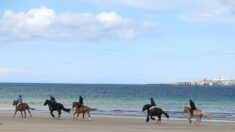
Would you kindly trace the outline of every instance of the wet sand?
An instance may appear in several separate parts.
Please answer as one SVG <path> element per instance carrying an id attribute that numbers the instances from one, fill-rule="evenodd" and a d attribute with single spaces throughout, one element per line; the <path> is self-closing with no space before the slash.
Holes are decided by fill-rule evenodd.
<path id="1" fill-rule="evenodd" d="M 19 113 L 15 118 L 12 118 L 12 113 L 0 113 L 0 132 L 79 132 L 137 132 L 154 132 L 158 131 L 163 132 L 187 132 L 191 131 L 198 132 L 231 132 L 235 130 L 235 122 L 203 122 L 198 126 L 194 125 L 189 125 L 187 121 L 185 120 L 180 121 L 176 121 L 164 119 L 161 124 L 157 124 L 155 120 L 148 123 L 145 122 L 145 118 L 137 118 L 115 117 L 99 117 L 93 115 L 91 122 L 86 117 L 83 121 L 82 119 L 76 120 L 72 119 L 72 115 L 62 116 L 61 119 L 55 119 L 51 118 L 49 114 L 37 114 L 32 118 L 26 117 L 28 118 L 23 119 L 19 117 Z"/>

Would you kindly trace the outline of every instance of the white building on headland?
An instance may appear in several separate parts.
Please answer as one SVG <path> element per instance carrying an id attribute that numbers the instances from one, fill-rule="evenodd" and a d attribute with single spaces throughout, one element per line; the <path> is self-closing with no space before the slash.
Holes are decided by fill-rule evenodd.
<path id="1" fill-rule="evenodd" d="M 178 85 L 191 86 L 235 86 L 235 80 L 227 80 L 222 77 L 220 77 L 213 80 L 210 80 L 204 79 L 200 81 L 183 82 L 179 82 L 175 83 Z"/>

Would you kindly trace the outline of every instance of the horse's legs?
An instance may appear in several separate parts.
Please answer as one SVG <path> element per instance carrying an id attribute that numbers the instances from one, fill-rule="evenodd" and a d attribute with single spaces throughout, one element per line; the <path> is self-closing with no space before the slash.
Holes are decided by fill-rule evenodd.
<path id="1" fill-rule="evenodd" d="M 78 119 L 80 113 L 78 111 L 77 116 L 76 120 L 77 119 Z"/>
<path id="2" fill-rule="evenodd" d="M 149 120 L 149 113 L 146 118 L 146 122 L 150 121 Z"/>
<path id="3" fill-rule="evenodd" d="M 58 118 L 60 118 L 61 112 L 61 110 L 59 110 L 58 113 Z"/>
<path id="4" fill-rule="evenodd" d="M 91 119 L 90 114 L 91 113 L 87 112 L 89 119 L 90 121 Z"/>
<path id="5" fill-rule="evenodd" d="M 26 118 L 26 111 L 24 109 L 24 118 Z"/>
<path id="6" fill-rule="evenodd" d="M 200 123 L 200 120 L 201 116 L 198 116 L 197 119 L 197 125 L 201 124 Z"/>
<path id="7" fill-rule="evenodd" d="M 198 126 L 200 124 L 202 116 L 200 116 L 199 119 Z"/>
<path id="8" fill-rule="evenodd" d="M 74 120 L 75 118 L 75 114 L 78 112 L 74 112 L 73 117 Z"/>
<path id="9" fill-rule="evenodd" d="M 158 115 L 158 119 L 157 123 L 161 123 L 161 115 L 162 114 Z"/>
<path id="10" fill-rule="evenodd" d="M 21 110 L 21 116 L 23 119 L 23 115 Z"/>
<path id="11" fill-rule="evenodd" d="M 199 123 L 200 119 L 200 117 L 196 117 L 198 118 L 197 121 L 197 125 L 199 125 L 200 121 Z"/>
<path id="12" fill-rule="evenodd" d="M 195 126 L 198 122 L 199 118 L 197 115 L 196 117 Z"/>
<path id="13" fill-rule="evenodd" d="M 54 113 L 53 115 L 53 110 L 50 111 L 52 117 L 55 118 Z"/>
<path id="14" fill-rule="evenodd" d="M 17 110 L 16 109 L 14 114 L 13 117 L 14 118 L 17 112 Z"/>
<path id="15" fill-rule="evenodd" d="M 188 118 L 189 124 L 193 123 L 192 122 L 192 119 L 191 121 L 192 116 L 190 114 Z"/>
<path id="16" fill-rule="evenodd" d="M 150 118 L 153 120 L 155 120 L 155 119 L 151 114 Z"/>
<path id="17" fill-rule="evenodd" d="M 83 119 L 84 119 L 85 113 L 84 111 L 83 115 Z"/>
<path id="18" fill-rule="evenodd" d="M 31 118 L 32 118 L 32 117 L 31 113 L 29 109 L 27 109 L 28 112 Z"/>

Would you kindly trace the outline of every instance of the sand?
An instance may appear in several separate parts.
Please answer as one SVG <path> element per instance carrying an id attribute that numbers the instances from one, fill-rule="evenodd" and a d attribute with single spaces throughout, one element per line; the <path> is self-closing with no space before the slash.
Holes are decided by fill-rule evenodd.
<path id="1" fill-rule="evenodd" d="M 12 113 L 0 113 L 0 132 L 158 132 L 156 131 L 163 132 L 187 132 L 191 131 L 196 132 L 230 132 L 235 131 L 235 122 L 202 122 L 199 126 L 193 125 L 189 125 L 186 120 L 180 121 L 176 121 L 163 119 L 162 123 L 158 124 L 154 121 L 147 123 L 145 121 L 145 117 L 141 118 L 107 117 L 101 117 L 93 115 L 91 122 L 86 118 L 85 120 L 79 119 L 81 120 L 73 120 L 71 115 L 64 116 L 62 115 L 61 119 L 55 119 L 51 118 L 49 114 L 38 114 L 31 118 L 28 117 L 23 119 L 18 116 L 12 119 Z"/>

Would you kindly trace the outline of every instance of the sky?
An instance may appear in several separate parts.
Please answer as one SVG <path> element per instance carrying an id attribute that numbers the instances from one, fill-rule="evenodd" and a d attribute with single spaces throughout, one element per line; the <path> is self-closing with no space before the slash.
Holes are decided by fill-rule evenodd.
<path id="1" fill-rule="evenodd" d="M 111 0 L 35 0 L 31 1 L 25 0 L 2 0 L 0 6 L 0 82 L 18 82 L 41 83 L 94 83 L 135 84 L 158 83 L 172 83 L 183 81 L 201 80 L 205 78 L 210 79 L 214 79 L 222 76 L 226 79 L 235 79 L 235 0 Z"/>

